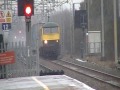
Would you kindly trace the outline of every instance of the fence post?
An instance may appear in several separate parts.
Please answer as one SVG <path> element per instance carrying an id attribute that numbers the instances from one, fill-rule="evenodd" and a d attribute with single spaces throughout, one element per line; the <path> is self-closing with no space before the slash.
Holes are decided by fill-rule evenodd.
<path id="1" fill-rule="evenodd" d="M 1 73 L 0 77 L 1 79 L 6 78 L 6 66 L 4 65 L 0 65 L 0 69 Z M 1 48 L 0 53 L 6 52 L 5 51 L 4 43 L 0 43 L 0 50 Z"/>
<path id="2" fill-rule="evenodd" d="M 37 51 L 36 64 L 37 64 L 36 66 L 37 70 L 36 68 L 37 74 L 38 76 L 39 74 L 39 40 L 37 39 L 36 49 Z"/>

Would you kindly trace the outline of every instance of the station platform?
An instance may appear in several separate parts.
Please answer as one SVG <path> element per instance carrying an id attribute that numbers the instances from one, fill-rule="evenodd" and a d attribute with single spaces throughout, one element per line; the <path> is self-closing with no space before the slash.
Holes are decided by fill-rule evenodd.
<path id="1" fill-rule="evenodd" d="M 83 83 L 65 75 L 48 75 L 46 76 L 39 76 L 23 77 L 16 78 L 2 79 L 0 81 L 0 90 L 96 90 Z"/>

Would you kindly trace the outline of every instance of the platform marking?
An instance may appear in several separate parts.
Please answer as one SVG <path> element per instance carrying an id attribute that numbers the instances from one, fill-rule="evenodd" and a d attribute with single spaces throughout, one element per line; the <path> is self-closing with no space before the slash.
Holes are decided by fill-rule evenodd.
<path id="1" fill-rule="evenodd" d="M 50 90 L 45 84 L 40 81 L 35 77 L 33 77 L 31 78 L 35 81 L 46 90 Z"/>

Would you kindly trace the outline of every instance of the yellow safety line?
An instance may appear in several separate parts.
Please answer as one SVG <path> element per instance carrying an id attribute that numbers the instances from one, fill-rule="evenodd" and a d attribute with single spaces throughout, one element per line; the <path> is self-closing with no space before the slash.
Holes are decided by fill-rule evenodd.
<path id="1" fill-rule="evenodd" d="M 37 79 L 35 78 L 37 77 L 33 77 L 31 78 L 35 81 L 46 90 L 50 90 L 46 85 Z"/>

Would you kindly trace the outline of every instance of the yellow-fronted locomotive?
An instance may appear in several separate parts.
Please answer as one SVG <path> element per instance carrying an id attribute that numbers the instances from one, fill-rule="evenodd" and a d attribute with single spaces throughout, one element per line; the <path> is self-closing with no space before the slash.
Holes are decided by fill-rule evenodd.
<path id="1" fill-rule="evenodd" d="M 42 43 L 40 47 L 40 55 L 44 57 L 52 57 L 57 58 L 60 54 L 60 29 L 59 25 L 53 22 L 48 22 L 46 23 L 42 26 L 40 30 L 41 32 L 41 41 Z"/>

